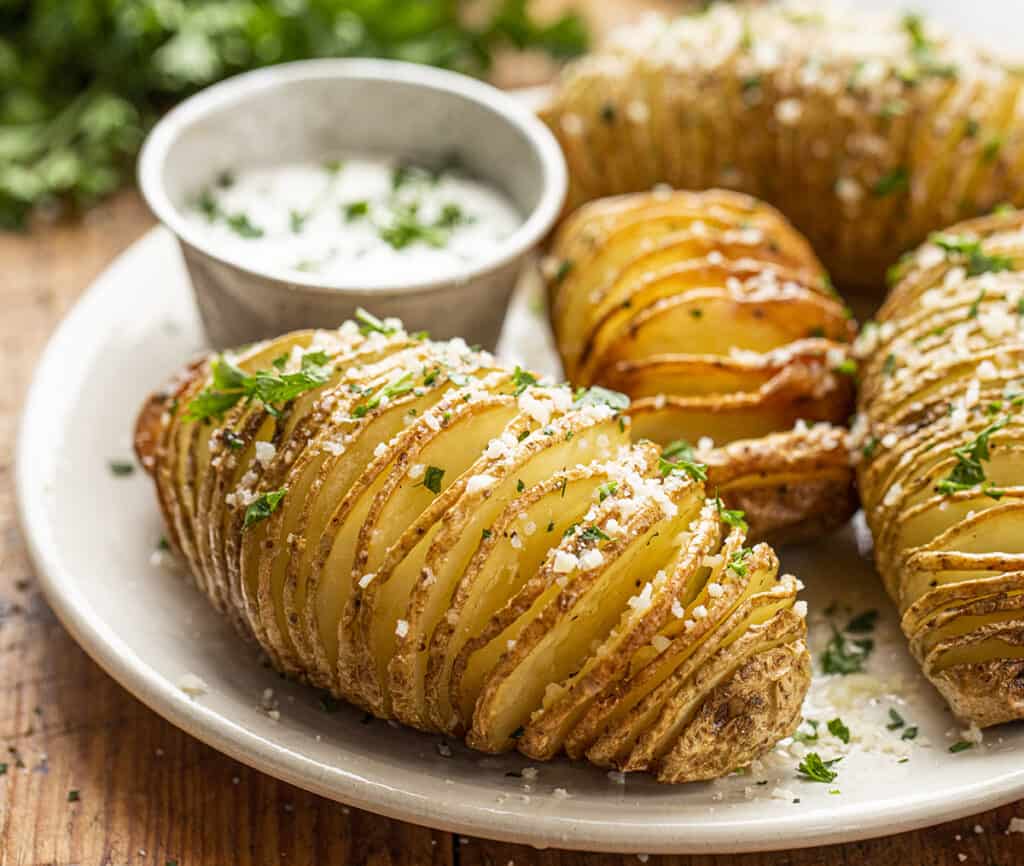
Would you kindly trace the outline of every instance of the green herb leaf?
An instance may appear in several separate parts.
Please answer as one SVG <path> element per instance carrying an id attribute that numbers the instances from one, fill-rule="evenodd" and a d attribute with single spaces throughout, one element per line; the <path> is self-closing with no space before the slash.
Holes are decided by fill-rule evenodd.
<path id="1" fill-rule="evenodd" d="M 748 525 L 745 519 L 745 511 L 738 509 L 725 509 L 722 501 L 720 497 L 716 496 L 715 503 L 718 516 L 721 521 L 744 532 L 748 530 Z"/>
<path id="2" fill-rule="evenodd" d="M 282 488 L 276 491 L 267 492 L 260 495 L 247 506 L 243 523 L 243 530 L 247 529 L 253 525 L 266 519 L 274 513 L 287 493 L 287 488 Z"/>
<path id="3" fill-rule="evenodd" d="M 891 707 L 888 712 L 891 721 L 887 725 L 888 730 L 895 730 L 905 726 L 905 721 L 898 711 Z"/>
<path id="4" fill-rule="evenodd" d="M 903 731 L 901 736 L 901 740 L 913 740 L 917 737 L 918 731 L 918 726 L 907 726 Z"/>
<path id="5" fill-rule="evenodd" d="M 442 480 L 445 473 L 444 469 L 431 465 L 426 468 L 423 481 L 421 483 L 424 487 L 434 493 L 435 495 L 440 493 Z"/>
<path id="6" fill-rule="evenodd" d="M 726 567 L 739 576 L 746 576 L 748 570 L 745 563 L 752 553 L 752 549 L 744 547 L 731 552 Z"/>
<path id="7" fill-rule="evenodd" d="M 527 388 L 538 384 L 538 379 L 531 373 L 522 369 L 518 364 L 513 373 L 513 384 L 514 388 L 513 393 L 516 396 L 521 395 Z"/>
<path id="8" fill-rule="evenodd" d="M 617 411 L 623 411 L 629 407 L 630 401 L 628 396 L 619 392 L 596 385 L 583 389 L 579 389 L 576 394 L 574 404 L 579 407 L 592 406 L 607 406 Z"/>
<path id="9" fill-rule="evenodd" d="M 355 312 L 355 317 L 359 325 L 359 330 L 362 335 L 366 335 L 370 333 L 378 333 L 388 336 L 394 335 L 398 329 L 396 326 L 388 326 L 381 320 L 360 306 Z"/>
<path id="10" fill-rule="evenodd" d="M 973 743 L 961 740 L 950 746 L 948 750 L 951 753 L 957 753 L 971 749 L 974 745 Z"/>
<path id="11" fill-rule="evenodd" d="M 878 610 L 874 609 L 869 609 L 851 619 L 846 626 L 845 631 L 856 633 L 868 633 L 874 630 L 879 614 Z"/>
<path id="12" fill-rule="evenodd" d="M 850 743 L 850 733 L 849 729 L 840 718 L 836 718 L 829 721 L 827 725 L 829 732 L 846 744 Z"/>
<path id="13" fill-rule="evenodd" d="M 365 200 L 349 202 L 343 206 L 343 210 L 346 222 L 353 222 L 367 216 L 369 212 L 369 202 Z"/>
<path id="14" fill-rule="evenodd" d="M 909 182 L 910 178 L 908 170 L 902 166 L 896 168 L 882 176 L 875 184 L 872 190 L 874 196 L 879 197 L 884 197 L 904 191 L 909 188 Z"/>
<path id="15" fill-rule="evenodd" d="M 108 461 L 108 467 L 111 473 L 117 477 L 125 477 L 133 475 L 136 467 L 131 461 L 127 460 L 112 459 Z"/>
<path id="16" fill-rule="evenodd" d="M 874 641 L 869 638 L 851 640 L 844 636 L 838 629 L 833 626 L 833 635 L 822 654 L 821 661 L 823 671 L 827 674 L 835 674 L 844 675 L 863 672 L 865 663 L 874 647 Z"/>
<path id="17" fill-rule="evenodd" d="M 610 481 L 597 487 L 597 492 L 599 497 L 599 501 L 602 502 L 610 496 L 614 495 L 618 488 L 618 481 Z"/>
<path id="18" fill-rule="evenodd" d="M 596 525 L 592 525 L 585 528 L 580 534 L 580 539 L 586 542 L 596 542 L 600 540 L 610 540 L 610 536 L 605 533 Z"/>
<path id="19" fill-rule="evenodd" d="M 837 777 L 837 773 L 830 768 L 842 758 L 837 758 L 824 762 L 816 752 L 809 752 L 803 759 L 796 769 L 804 780 L 822 783 L 830 783 Z"/>

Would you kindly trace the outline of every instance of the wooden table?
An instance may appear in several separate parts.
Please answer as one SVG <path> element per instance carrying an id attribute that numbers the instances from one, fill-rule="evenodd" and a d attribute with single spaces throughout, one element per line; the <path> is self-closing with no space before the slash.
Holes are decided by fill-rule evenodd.
<path id="1" fill-rule="evenodd" d="M 551 851 L 457 837 L 349 809 L 253 771 L 182 733 L 126 693 L 85 655 L 57 622 L 38 589 L 17 524 L 12 473 L 14 440 L 21 402 L 37 357 L 53 328 L 94 276 L 153 223 L 137 195 L 129 190 L 80 221 L 41 227 L 28 236 L 0 235 L 0 353 L 5 383 L 0 389 L 0 751 L 0 841 L 0 866 L 143 864 L 187 866 L 333 866 L 337 864 L 508 866 L 638 863 L 636 858 Z M 843 866 L 1013 866 L 1024 863 L 1024 834 L 1005 835 L 1011 816 L 1024 816 L 1024 801 L 983 815 L 900 836 L 844 846 L 756 855 L 650 858 L 650 866 L 662 859 L 680 866 Z M 624 17 L 625 0 L 599 4 L 601 25 Z M 503 70 L 506 81 L 530 79 L 520 66 Z"/>

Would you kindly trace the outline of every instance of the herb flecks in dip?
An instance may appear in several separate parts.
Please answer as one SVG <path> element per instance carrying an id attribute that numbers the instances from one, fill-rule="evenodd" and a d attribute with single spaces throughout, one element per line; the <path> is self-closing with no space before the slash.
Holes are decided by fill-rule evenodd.
<path id="1" fill-rule="evenodd" d="M 522 217 L 508 199 L 497 190 L 454 169 L 433 170 L 384 158 L 359 156 L 319 163 L 291 163 L 236 172 L 222 172 L 195 197 L 188 216 L 226 254 L 241 257 L 249 266 L 274 272 L 289 271 L 317 274 L 327 280 L 367 286 L 388 285 L 412 279 L 451 277 L 467 264 L 488 258 L 522 223 Z"/>

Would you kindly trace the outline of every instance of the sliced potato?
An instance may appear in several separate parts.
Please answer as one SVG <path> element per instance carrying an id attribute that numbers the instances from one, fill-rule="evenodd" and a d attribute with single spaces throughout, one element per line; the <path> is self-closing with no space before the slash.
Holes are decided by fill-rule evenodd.
<path id="1" fill-rule="evenodd" d="M 1013 212 L 949 227 L 905 259 L 899 270 L 900 279 L 881 311 L 878 324 L 857 345 L 865 361 L 855 438 L 861 457 L 858 473 L 867 520 L 874 536 L 875 559 L 889 592 L 900 607 L 903 629 L 923 669 L 958 714 L 982 727 L 1024 717 L 1024 702 L 1017 676 L 1022 672 L 1024 565 L 1024 371 L 1020 363 L 1024 346 L 1019 317 L 1024 290 L 1024 218 Z"/>
<path id="2" fill-rule="evenodd" d="M 801 422 L 845 423 L 851 411 L 856 368 L 847 345 L 855 329 L 806 240 L 774 209 L 746 196 L 715 190 L 701 193 L 659 191 L 592 201 L 566 220 L 557 237 L 547 266 L 557 344 L 569 377 L 584 384 L 597 382 L 630 395 L 634 439 L 649 438 L 664 445 L 680 440 L 710 440 L 720 447 L 736 441 L 760 441 L 780 447 L 785 441 L 771 436 Z M 852 470 L 846 466 L 843 479 L 788 478 L 783 508 L 764 501 L 749 513 L 756 535 L 791 538 L 811 535 L 846 519 L 852 511 Z M 765 446 L 758 470 L 776 477 L 787 456 Z M 823 524 L 820 501 L 833 498 Z M 819 462 L 839 466 L 824 453 Z"/>
<path id="3" fill-rule="evenodd" d="M 806 235 L 840 285 L 880 291 L 886 268 L 902 253 L 942 226 L 989 211 L 1002 200 L 1024 205 L 1024 137 L 1021 133 L 1021 71 L 957 35 L 943 32 L 930 21 L 833 4 L 819 4 L 810 15 L 801 3 L 741 4 L 719 3 L 698 14 L 647 20 L 610 37 L 598 51 L 571 64 L 541 115 L 562 142 L 570 173 L 568 211 L 600 197 L 647 191 L 656 183 L 694 190 L 723 187 L 766 198 Z M 573 246 L 573 261 L 588 262 L 594 252 Z M 621 220 L 633 216 L 620 204 L 614 214 Z M 599 247 L 608 233 L 596 235 Z"/>
<path id="4" fill-rule="evenodd" d="M 791 730 L 798 717 L 786 709 L 808 689 L 806 647 L 759 631 L 771 608 L 790 614 L 793 581 L 787 580 L 759 607 L 763 575 L 775 571 L 768 547 L 744 548 L 743 515 L 704 495 L 705 465 L 647 442 L 631 445 L 627 397 L 600 387 L 576 393 L 517 368 L 511 371 L 459 341 L 436 343 L 407 336 L 399 324 L 366 317 L 335 332 L 299 332 L 251 348 L 231 362 L 211 357 L 194 364 L 142 407 L 135 442 L 143 466 L 153 475 L 173 545 L 188 562 L 202 591 L 266 652 L 273 665 L 381 716 L 428 730 L 460 734 L 488 752 L 515 747 L 540 759 L 595 743 L 607 725 L 587 725 L 597 710 L 614 717 L 616 690 L 658 668 L 662 704 L 675 695 L 667 684 L 676 666 L 661 666 L 666 645 L 717 652 L 735 638 L 746 650 L 713 681 L 678 680 L 697 721 L 668 733 L 664 759 L 646 764 L 667 782 L 706 778 L 732 759 L 750 761 Z M 721 746 L 703 763 L 674 743 L 703 738 L 703 719 L 759 699 L 755 722 L 734 721 L 744 741 Z"/>

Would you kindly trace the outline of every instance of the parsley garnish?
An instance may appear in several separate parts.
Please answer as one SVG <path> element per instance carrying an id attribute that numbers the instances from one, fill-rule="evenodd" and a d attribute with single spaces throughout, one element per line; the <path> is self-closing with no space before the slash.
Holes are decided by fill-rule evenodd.
<path id="1" fill-rule="evenodd" d="M 343 206 L 343 210 L 346 222 L 353 222 L 358 219 L 365 217 L 369 211 L 369 202 L 365 200 L 350 202 Z"/>
<path id="2" fill-rule="evenodd" d="M 601 485 L 596 489 L 599 497 L 599 501 L 603 502 L 607 498 L 615 493 L 618 488 L 618 482 L 613 480 Z"/>
<path id="3" fill-rule="evenodd" d="M 264 230 L 252 223 L 247 215 L 243 213 L 237 213 L 226 217 L 225 221 L 229 228 L 241 237 L 248 239 L 261 238 L 264 234 Z"/>
<path id="4" fill-rule="evenodd" d="M 610 536 L 605 533 L 596 525 L 592 525 L 585 528 L 580 534 L 580 540 L 587 542 L 596 542 L 600 540 L 610 540 Z"/>
<path id="5" fill-rule="evenodd" d="M 1007 256 L 986 254 L 983 250 L 981 240 L 962 235 L 954 235 L 940 232 L 931 234 L 929 241 L 944 251 L 948 256 L 960 256 L 966 261 L 968 276 L 976 276 L 990 272 L 996 273 L 1013 270 L 1013 260 Z M 983 292 L 971 309 L 975 311 L 969 318 L 977 316 L 977 306 L 984 296 Z"/>
<path id="6" fill-rule="evenodd" d="M 901 166 L 896 168 L 879 178 L 873 188 L 872 192 L 875 197 L 885 197 L 906 190 L 909 186 L 909 173 L 907 169 Z"/>
<path id="7" fill-rule="evenodd" d="M 631 403 L 628 396 L 619 392 L 596 385 L 584 389 L 579 389 L 575 396 L 575 405 L 580 407 L 589 406 L 607 406 L 615 410 L 620 411 L 627 409 Z"/>
<path id="8" fill-rule="evenodd" d="M 561 283 L 568 275 L 571 271 L 574 265 L 572 260 L 565 259 L 560 262 L 554 276 L 553 280 L 556 285 Z"/>
<path id="9" fill-rule="evenodd" d="M 243 530 L 248 528 L 254 524 L 266 519 L 273 514 L 286 494 L 288 488 L 281 488 L 280 490 L 263 493 L 250 503 L 246 510 L 243 525 Z"/>
<path id="10" fill-rule="evenodd" d="M 884 360 L 882 372 L 887 378 L 892 375 L 895 369 L 896 363 L 896 357 L 894 353 L 889 353 Z"/>
<path id="11" fill-rule="evenodd" d="M 111 473 L 117 477 L 124 477 L 132 475 L 136 469 L 132 461 L 113 459 L 108 461 L 108 467 Z"/>
<path id="12" fill-rule="evenodd" d="M 426 468 L 423 480 L 420 484 L 427 489 L 436 494 L 440 493 L 441 487 L 441 482 L 445 473 L 444 469 L 431 465 Z"/>
<path id="13" fill-rule="evenodd" d="M 901 740 L 911 740 L 915 739 L 918 733 L 918 726 L 907 726 L 901 736 Z"/>
<path id="14" fill-rule="evenodd" d="M 858 369 L 857 361 L 851 358 L 847 358 L 843 360 L 833 368 L 835 372 L 852 377 L 856 376 Z"/>
<path id="15" fill-rule="evenodd" d="M 862 672 L 867 658 L 874 647 L 874 641 L 869 638 L 850 640 L 845 636 L 833 625 L 833 636 L 828 643 L 821 657 L 822 668 L 825 674 L 837 674 L 844 675 Z"/>
<path id="16" fill-rule="evenodd" d="M 864 457 L 868 458 L 872 457 L 881 441 L 876 436 L 872 435 L 867 440 L 861 450 Z"/>
<path id="17" fill-rule="evenodd" d="M 531 373 L 522 369 L 518 364 L 513 373 L 514 396 L 520 396 L 529 386 L 534 386 L 538 384 L 538 379 Z"/>
<path id="18" fill-rule="evenodd" d="M 840 718 L 836 718 L 829 721 L 827 725 L 829 732 L 838 738 L 845 744 L 849 744 L 850 740 L 850 733 L 849 729 Z"/>
<path id="19" fill-rule="evenodd" d="M 355 407 L 351 415 L 356 418 L 361 418 L 380 406 L 382 399 L 401 396 L 414 389 L 414 374 L 410 371 L 395 381 L 383 387 L 381 391 L 369 400 Z"/>
<path id="20" fill-rule="evenodd" d="M 731 553 L 726 567 L 742 578 L 747 575 L 747 567 L 745 563 L 753 551 L 750 548 L 743 547 Z"/>
<path id="21" fill-rule="evenodd" d="M 1006 417 L 987 426 L 973 439 L 964 445 L 954 449 L 954 455 L 957 459 L 957 463 L 947 477 L 939 481 L 936 487 L 936 491 L 947 495 L 985 484 L 986 476 L 982 461 L 990 461 L 989 437 L 1009 423 L 1010 417 Z M 1002 493 L 998 491 L 992 491 L 997 499 Z"/>
<path id="22" fill-rule="evenodd" d="M 974 744 L 970 742 L 961 740 L 955 743 L 949 747 L 948 751 L 955 754 L 972 748 Z"/>
<path id="23" fill-rule="evenodd" d="M 67 802 L 75 802 L 80 801 L 80 794 L 79 790 L 75 789 L 70 789 L 67 794 Z"/>
<path id="24" fill-rule="evenodd" d="M 304 353 L 299 372 L 285 374 L 280 371 L 260 371 L 252 375 L 247 374 L 225 356 L 219 356 L 211 363 L 212 384 L 202 391 L 189 403 L 186 418 L 193 421 L 202 421 L 221 416 L 240 401 L 259 400 L 271 415 L 278 415 L 277 408 L 305 392 L 326 383 L 332 371 L 327 366 L 329 359 L 323 351 Z"/>
<path id="25" fill-rule="evenodd" d="M 360 306 L 355 312 L 355 317 L 359 325 L 359 331 L 364 336 L 370 333 L 379 333 L 386 336 L 390 336 L 396 333 L 398 329 L 396 326 L 391 326 L 387 325 L 381 320 Z"/>
<path id="26" fill-rule="evenodd" d="M 810 752 L 802 760 L 797 769 L 800 776 L 806 780 L 823 783 L 831 783 L 838 775 L 831 767 L 842 759 L 838 757 L 824 762 L 816 752 Z"/>
<path id="27" fill-rule="evenodd" d="M 748 530 L 748 525 L 745 519 L 745 511 L 738 509 L 725 509 L 722 501 L 720 497 L 716 496 L 715 503 L 719 519 L 727 524 L 744 532 Z"/>
<path id="28" fill-rule="evenodd" d="M 899 712 L 893 708 L 890 708 L 888 712 L 891 721 L 887 725 L 887 729 L 894 730 L 901 728 L 905 726 L 905 721 Z"/>
<path id="29" fill-rule="evenodd" d="M 676 440 L 665 447 L 659 459 L 659 468 L 663 477 L 675 472 L 685 473 L 695 480 L 703 481 L 707 480 L 707 465 L 695 461 L 695 451 L 690 444 L 684 440 Z"/>

